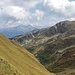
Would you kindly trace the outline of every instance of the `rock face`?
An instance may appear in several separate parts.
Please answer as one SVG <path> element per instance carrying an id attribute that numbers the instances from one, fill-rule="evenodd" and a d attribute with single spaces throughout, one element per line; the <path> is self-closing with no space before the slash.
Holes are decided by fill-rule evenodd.
<path id="1" fill-rule="evenodd" d="M 63 21 L 59 23 L 58 23 L 54 26 L 48 28 L 42 29 L 34 33 L 30 33 L 25 35 L 17 36 L 19 37 L 14 37 L 12 40 L 16 42 L 22 46 L 26 48 L 35 55 L 40 62 L 50 71 L 54 72 L 58 75 L 70 75 L 75 74 L 75 63 L 74 65 L 75 59 L 75 21 Z"/>

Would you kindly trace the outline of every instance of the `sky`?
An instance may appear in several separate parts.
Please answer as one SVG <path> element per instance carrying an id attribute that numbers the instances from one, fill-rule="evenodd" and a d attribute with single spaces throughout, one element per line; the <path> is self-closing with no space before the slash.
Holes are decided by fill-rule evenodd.
<path id="1" fill-rule="evenodd" d="M 9 27 L 11 27 L 19 25 L 32 25 L 32 26 L 41 28 L 42 27 L 48 27 L 53 25 L 57 23 L 58 22 L 66 20 L 75 20 L 75 0 L 0 0 L 0 28 Z"/>

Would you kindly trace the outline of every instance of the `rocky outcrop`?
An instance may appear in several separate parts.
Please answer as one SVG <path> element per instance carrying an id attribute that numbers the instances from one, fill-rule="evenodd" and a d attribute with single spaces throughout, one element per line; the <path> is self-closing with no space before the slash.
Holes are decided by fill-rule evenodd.
<path id="1" fill-rule="evenodd" d="M 75 67 L 73 67 L 74 65 L 75 66 L 74 62 L 75 48 L 75 21 L 63 21 L 61 22 L 60 22 L 53 26 L 48 28 L 42 29 L 36 32 L 31 34 L 31 33 L 24 35 L 22 35 L 18 37 L 14 37 L 13 40 L 22 46 L 26 48 L 35 55 L 38 60 L 50 71 L 54 72 L 59 75 L 68 75 L 74 72 L 74 71 L 69 73 L 67 72 L 73 69 L 75 69 Z M 71 65 L 69 64 L 73 63 L 73 65 L 73 66 Z M 20 40 L 22 41 L 19 41 Z"/>

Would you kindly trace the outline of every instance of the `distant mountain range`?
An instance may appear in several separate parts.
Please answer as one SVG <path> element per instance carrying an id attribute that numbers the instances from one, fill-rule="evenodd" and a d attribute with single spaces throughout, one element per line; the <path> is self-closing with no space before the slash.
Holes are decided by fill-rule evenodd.
<path id="1" fill-rule="evenodd" d="M 27 49 L 28 50 L 36 56 L 36 57 L 48 70 L 53 72 L 57 74 L 58 75 L 75 75 L 75 21 L 63 21 L 61 22 L 60 22 L 55 25 L 54 26 L 43 29 L 40 29 L 40 30 L 36 32 L 23 35 L 19 36 L 13 38 L 12 40 L 16 42 Z"/>
<path id="2" fill-rule="evenodd" d="M 4 28 L 0 29 L 0 33 L 3 34 L 9 38 L 20 35 L 27 33 L 32 31 L 37 30 L 36 28 L 30 25 L 18 25 L 20 26 L 12 27 Z"/>

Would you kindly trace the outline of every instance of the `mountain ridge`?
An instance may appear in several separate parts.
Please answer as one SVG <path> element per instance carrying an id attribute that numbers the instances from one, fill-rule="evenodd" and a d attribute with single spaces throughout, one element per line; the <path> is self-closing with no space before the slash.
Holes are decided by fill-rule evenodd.
<path id="1" fill-rule="evenodd" d="M 74 54 L 73 54 L 74 51 L 72 52 L 72 50 L 75 50 L 73 49 L 75 47 L 75 43 L 74 42 L 75 41 L 75 21 L 63 21 L 56 24 L 53 26 L 48 28 L 45 28 L 46 29 L 40 30 L 35 33 L 31 34 L 30 33 L 22 36 L 22 35 L 18 37 L 15 37 L 12 40 L 16 42 L 27 49 L 26 49 L 29 50 L 31 53 L 33 53 L 36 57 L 49 71 L 51 71 L 59 75 L 63 74 L 62 75 L 71 75 L 71 74 L 75 74 L 74 70 L 73 72 L 72 71 L 70 72 L 70 70 L 75 69 L 73 66 L 75 66 L 73 62 L 74 62 Z M 70 61 L 73 61 L 72 63 L 73 63 L 73 66 L 72 67 L 71 66 L 69 66 L 69 64 L 71 64 Z M 70 49 L 70 52 L 71 54 L 68 55 L 68 51 L 66 51 Z M 62 62 L 62 58 L 65 62 L 61 64 L 60 62 Z M 62 57 L 63 56 L 66 55 L 65 57 L 67 58 Z M 67 65 L 67 61 L 66 60 L 68 60 L 68 65 Z M 74 47 L 72 47 L 73 45 Z M 61 61 L 59 62 L 59 60 Z M 72 68 L 72 69 L 69 69 Z M 68 70 L 69 70 L 69 73 Z M 58 67 L 58 66 L 60 66 Z M 55 68 L 55 67 L 57 67 Z M 65 69 L 65 68 L 67 68 Z M 66 70 L 66 69 L 68 69 Z M 66 54 L 67 54 L 67 55 Z M 67 56 L 67 57 L 66 56 Z M 61 60 L 60 59 L 61 59 Z M 68 59 L 69 59 L 69 60 Z M 59 64 L 60 64 L 60 65 Z"/>
<path id="2" fill-rule="evenodd" d="M 10 38 L 20 35 L 25 34 L 29 32 L 33 32 L 31 31 L 36 30 L 38 29 L 30 25 L 17 25 L 19 26 L 5 28 L 0 29 L 0 33 L 1 33 L 8 37 L 9 38 Z"/>

